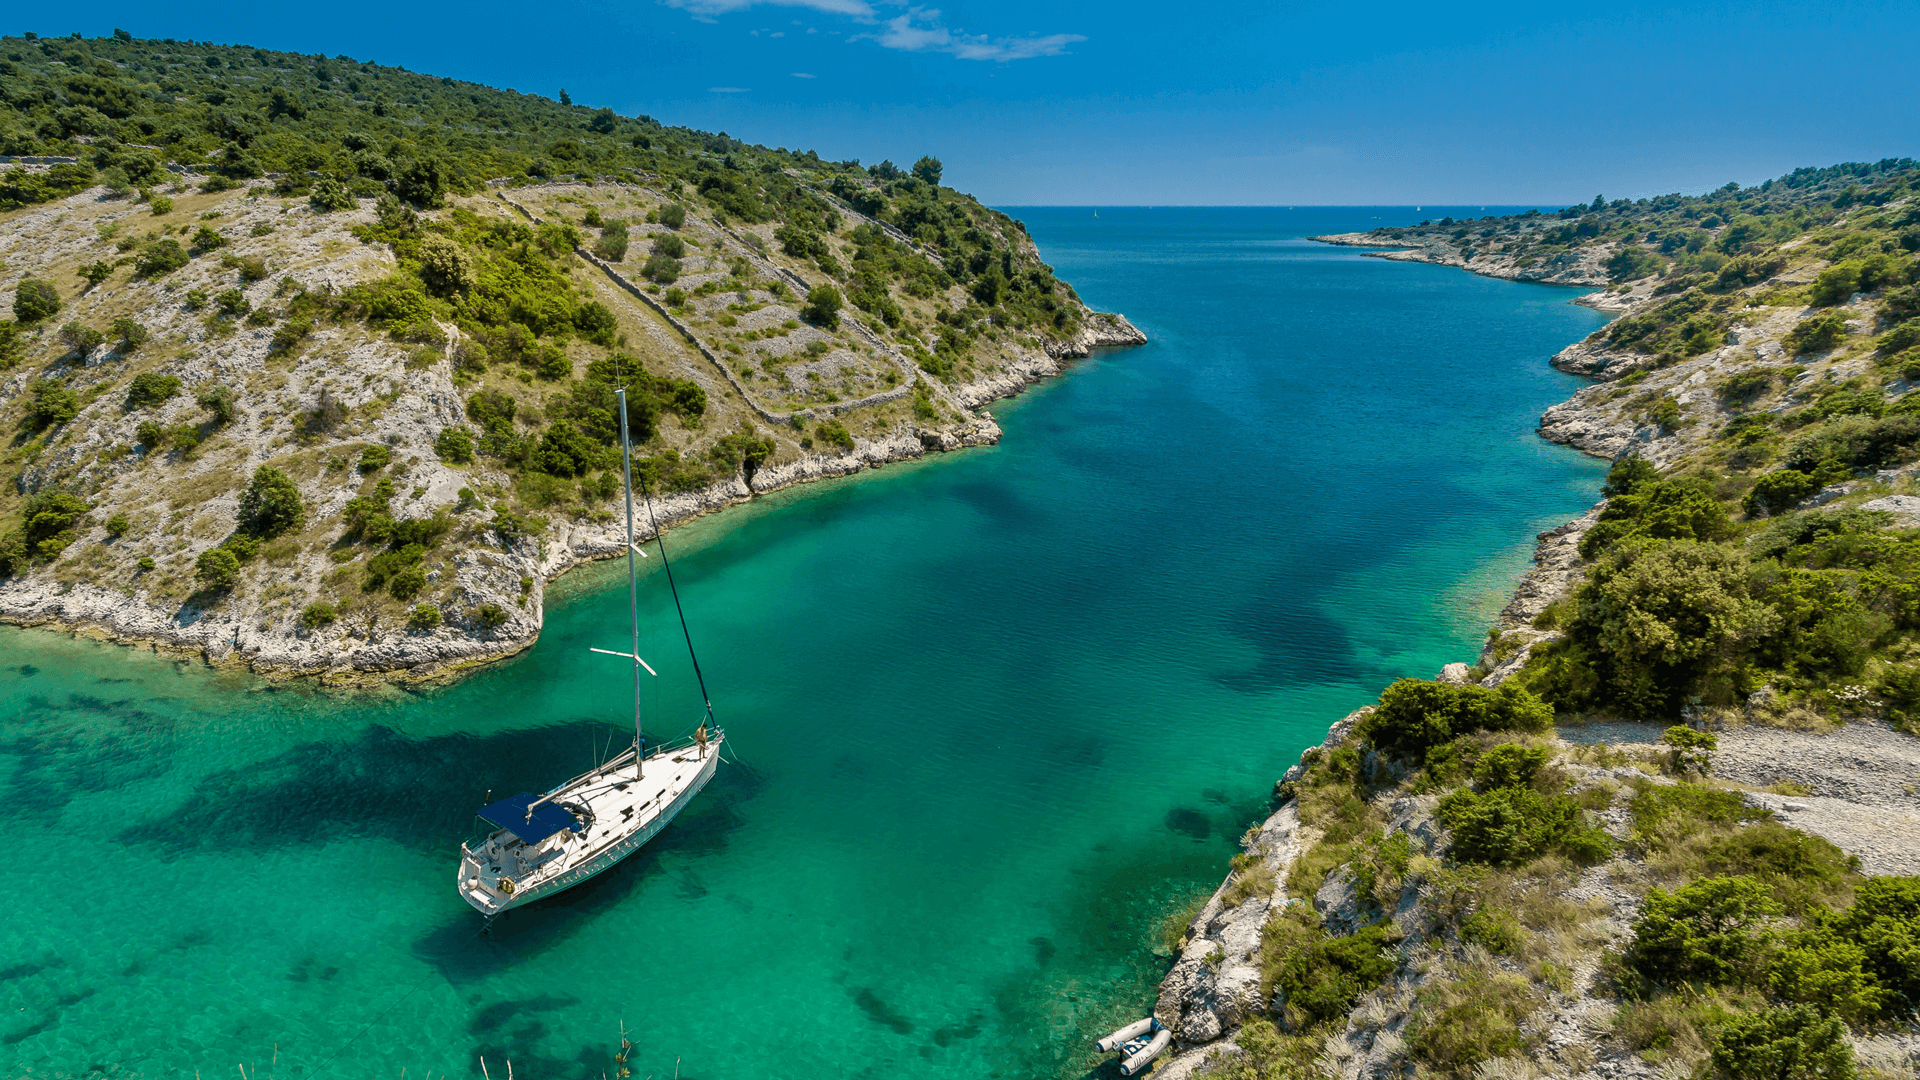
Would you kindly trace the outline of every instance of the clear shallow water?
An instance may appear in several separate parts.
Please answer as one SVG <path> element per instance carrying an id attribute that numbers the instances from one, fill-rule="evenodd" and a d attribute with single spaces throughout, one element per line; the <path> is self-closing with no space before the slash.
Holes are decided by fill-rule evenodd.
<path id="1" fill-rule="evenodd" d="M 478 1075 L 477 1058 L 531 1080 L 602 1075 L 624 1022 L 639 1046 L 635 1074 L 684 1077 L 1075 1076 L 1094 1063 L 1083 1041 L 1145 1011 L 1163 967 L 1150 942 L 1165 913 L 1217 883 L 1238 834 L 1267 809 L 1273 779 L 1333 721 L 1393 679 L 1472 657 L 1487 621 L 1526 564 L 1532 535 L 1589 505 L 1604 467 L 1534 436 L 1536 414 L 1575 388 L 1544 359 L 1602 321 L 1563 291 L 1372 259 L 1296 239 L 1449 211 L 1018 209 L 1049 260 L 1094 306 L 1126 312 L 1153 338 L 996 407 L 1007 438 L 990 447 L 776 496 L 674 533 L 681 586 L 721 716 L 740 758 L 669 831 L 612 872 L 497 925 L 490 940 L 452 889 L 453 855 L 486 791 L 537 790 L 580 769 L 621 726 L 624 671 L 585 648 L 622 641 L 626 600 L 614 565 L 582 571 L 559 587 L 543 639 L 525 656 L 439 693 L 335 697 L 39 633 L 0 629 L 0 821 L 12 846 L 0 940 L 0 1060 L 7 1075 L 222 1075 L 239 1061 L 290 1076 Z M 671 736 L 698 713 L 662 582 L 645 583 L 643 651 L 665 676 L 649 690 Z"/>

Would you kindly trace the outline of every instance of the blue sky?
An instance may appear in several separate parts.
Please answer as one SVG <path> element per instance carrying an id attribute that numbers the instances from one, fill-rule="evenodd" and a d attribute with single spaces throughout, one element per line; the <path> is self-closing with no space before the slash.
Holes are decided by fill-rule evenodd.
<path id="1" fill-rule="evenodd" d="M 929 152 L 945 161 L 947 181 L 996 205 L 1556 203 L 1756 182 L 1798 166 L 1920 155 L 1920 124 L 1910 63 L 1920 39 L 1913 2 L 1487 6 L 1366 4 L 1011 3 L 1004 0 L 936 0 L 921 6 L 878 0 L 552 0 L 545 3 L 199 3 L 180 6 L 77 0 L 53 15 L 9 16 L 7 31 L 96 36 L 121 26 L 135 33 L 351 56 L 553 96 L 564 86 L 576 101 L 844 159 L 908 161 Z"/>

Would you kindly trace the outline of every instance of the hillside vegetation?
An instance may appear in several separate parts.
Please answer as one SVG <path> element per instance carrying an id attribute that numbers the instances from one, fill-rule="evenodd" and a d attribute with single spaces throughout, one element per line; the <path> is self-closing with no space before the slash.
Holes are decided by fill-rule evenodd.
<path id="1" fill-rule="evenodd" d="M 559 102 L 351 60 L 116 36 L 104 40 L 0 38 L 0 150 L 25 160 L 0 172 L 0 331 L 0 472 L 0 616 L 167 644 L 276 671 L 442 670 L 525 647 L 540 626 L 540 586 L 578 559 L 619 553 L 616 389 L 625 387 L 639 483 L 661 502 L 638 523 L 643 532 L 775 487 L 998 438 L 998 427 L 972 409 L 1099 347 L 1143 340 L 1121 317 L 1090 313 L 1041 260 L 1020 224 L 941 184 L 940 162 L 863 167 Z"/>
<path id="2" fill-rule="evenodd" d="M 1543 435 L 1613 459 L 1600 507 L 1541 538 L 1539 565 L 1491 632 L 1479 664 L 1434 681 L 1401 680 L 1308 753 L 1280 786 L 1281 811 L 1250 833 L 1229 881 L 1190 925 L 1158 1010 L 1194 1046 L 1166 1071 L 1243 1078 L 1402 1076 L 1912 1077 L 1920 1063 L 1920 877 L 1920 835 L 1911 734 L 1920 712 L 1920 183 L 1920 164 L 1904 160 L 1800 171 L 1756 187 L 1576 206 L 1559 213 L 1446 221 L 1329 239 L 1517 279 L 1606 281 L 1594 303 L 1623 315 L 1554 361 L 1598 380 L 1544 418 Z M 1801 765 L 1827 756 L 1845 763 L 1823 772 Z M 1746 765 L 1722 770 L 1729 746 Z"/>

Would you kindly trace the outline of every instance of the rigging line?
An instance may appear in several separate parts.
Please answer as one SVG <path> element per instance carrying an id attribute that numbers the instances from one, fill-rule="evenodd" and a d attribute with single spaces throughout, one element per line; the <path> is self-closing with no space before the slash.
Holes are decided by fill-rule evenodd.
<path id="1" fill-rule="evenodd" d="M 643 475 L 641 482 L 643 498 L 647 505 L 650 521 L 655 531 L 654 539 L 661 555 L 663 570 L 665 571 L 697 681 L 701 690 L 707 719 L 712 721 L 713 709 L 710 698 L 691 638 L 665 547 L 663 537 Z"/>

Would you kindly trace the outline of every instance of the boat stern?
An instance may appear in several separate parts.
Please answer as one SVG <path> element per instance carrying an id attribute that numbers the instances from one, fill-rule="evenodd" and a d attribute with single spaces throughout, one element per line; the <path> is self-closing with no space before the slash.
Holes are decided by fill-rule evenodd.
<path id="1" fill-rule="evenodd" d="M 457 888 L 462 898 L 477 911 L 486 916 L 498 915 L 513 905 L 511 880 L 491 872 L 480 857 L 463 843 L 456 882 Z"/>

